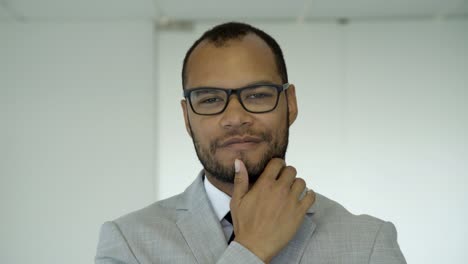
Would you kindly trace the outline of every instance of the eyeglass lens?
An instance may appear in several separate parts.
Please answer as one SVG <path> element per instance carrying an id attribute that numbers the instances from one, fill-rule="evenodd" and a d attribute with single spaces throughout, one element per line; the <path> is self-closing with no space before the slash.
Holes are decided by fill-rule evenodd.
<path id="1" fill-rule="evenodd" d="M 192 91 L 190 97 L 191 103 L 194 111 L 200 114 L 212 114 L 221 112 L 225 107 L 229 100 L 227 90 L 221 89 L 207 88 L 205 89 L 200 89 Z M 241 102 L 246 109 L 251 112 L 262 112 L 271 111 L 276 105 L 278 94 L 277 88 L 272 86 L 260 86 L 258 87 L 254 87 L 242 90 L 239 95 Z"/>

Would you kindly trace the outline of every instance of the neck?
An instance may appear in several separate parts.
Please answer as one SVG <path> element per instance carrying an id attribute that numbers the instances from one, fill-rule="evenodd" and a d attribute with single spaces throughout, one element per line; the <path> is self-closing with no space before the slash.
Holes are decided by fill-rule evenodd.
<path id="1" fill-rule="evenodd" d="M 232 195 L 234 187 L 233 183 L 229 183 L 221 181 L 217 179 L 213 176 L 212 175 L 205 171 L 205 173 L 207 180 L 209 180 L 210 183 L 223 192 L 232 197 Z"/>

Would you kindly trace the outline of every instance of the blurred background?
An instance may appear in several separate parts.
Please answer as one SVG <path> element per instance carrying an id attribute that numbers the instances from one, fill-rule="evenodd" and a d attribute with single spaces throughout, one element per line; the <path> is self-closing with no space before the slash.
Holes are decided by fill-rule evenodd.
<path id="1" fill-rule="evenodd" d="M 193 180 L 201 168 L 186 132 L 180 107 L 182 59 L 190 45 L 206 30 L 219 23 L 233 20 L 251 23 L 271 34 L 282 46 L 288 68 L 290 82 L 296 85 L 300 115 L 291 129 L 287 159 L 314 190 L 339 202 L 354 214 L 370 214 L 395 223 L 399 242 L 408 263 L 466 263 L 468 256 L 468 0 L 299 0 L 295 1 L 137 0 L 0 0 L 0 263 L 93 263 L 100 225 L 106 221 L 183 191 Z"/>

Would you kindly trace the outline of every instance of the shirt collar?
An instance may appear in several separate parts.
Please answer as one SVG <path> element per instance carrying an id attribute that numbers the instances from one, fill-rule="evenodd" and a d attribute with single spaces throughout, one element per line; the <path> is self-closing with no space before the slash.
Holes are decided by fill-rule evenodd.
<path id="1" fill-rule="evenodd" d="M 221 221 L 230 210 L 230 203 L 231 197 L 220 190 L 216 187 L 208 180 L 206 176 L 204 178 L 204 186 L 209 200 L 219 221 Z"/>

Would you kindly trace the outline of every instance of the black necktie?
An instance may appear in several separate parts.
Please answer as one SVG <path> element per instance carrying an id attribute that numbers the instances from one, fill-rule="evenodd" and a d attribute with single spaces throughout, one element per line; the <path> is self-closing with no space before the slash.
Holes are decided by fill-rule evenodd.
<path id="1" fill-rule="evenodd" d="M 234 232 L 234 228 L 232 220 L 231 214 L 229 211 L 224 218 L 225 219 L 233 226 L 233 231 L 228 241 L 228 245 L 229 244 L 234 240 L 235 236 Z"/>

